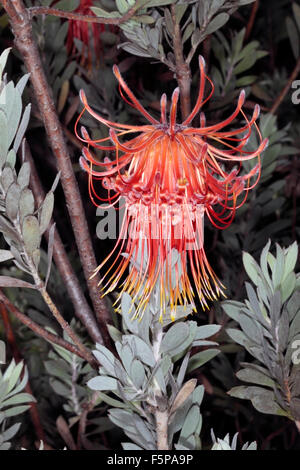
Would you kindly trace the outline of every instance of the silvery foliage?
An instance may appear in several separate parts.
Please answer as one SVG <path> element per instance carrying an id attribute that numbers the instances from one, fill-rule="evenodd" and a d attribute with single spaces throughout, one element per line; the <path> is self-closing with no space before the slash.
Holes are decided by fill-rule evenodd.
<path id="1" fill-rule="evenodd" d="M 169 310 L 163 318 L 163 322 L 159 322 L 160 302 L 159 288 L 150 299 L 142 318 L 135 318 L 135 308 L 131 297 L 126 293 L 122 294 L 121 309 L 123 324 L 123 333 L 114 327 L 110 327 L 110 333 L 115 343 L 118 359 L 103 345 L 97 344 L 93 353 L 101 365 L 98 376 L 89 380 L 88 385 L 91 389 L 99 392 L 99 400 L 110 405 L 109 417 L 112 422 L 123 429 L 133 443 L 123 443 L 124 449 L 157 449 L 155 422 L 155 412 L 158 410 L 167 414 L 168 424 L 168 438 L 170 447 L 179 450 L 199 449 L 202 445 L 199 436 L 202 425 L 202 419 L 200 408 L 204 393 L 203 385 L 197 386 L 197 380 L 193 378 L 184 383 L 186 374 L 201 366 L 218 354 L 219 350 L 210 346 L 216 346 L 217 342 L 206 340 L 219 331 L 220 326 L 215 324 L 200 326 L 194 321 L 180 321 L 192 311 L 191 306 L 177 308 L 175 322 L 171 320 Z M 194 346 L 208 348 L 190 356 L 191 350 Z M 174 443 L 174 436 L 178 432 L 179 436 Z M 111 397 L 107 392 L 112 392 L 115 397 Z M 173 252 L 173 256 L 177 259 L 178 255 Z"/>
<path id="2" fill-rule="evenodd" d="M 300 359 L 297 350 L 300 346 L 300 275 L 294 272 L 298 254 L 298 248 L 296 242 L 284 250 L 277 244 L 275 257 L 270 251 L 270 240 L 261 252 L 259 265 L 249 253 L 244 253 L 243 261 L 247 274 L 253 283 L 246 283 L 247 298 L 244 302 L 230 301 L 223 302 L 222 306 L 229 317 L 239 324 L 240 328 L 228 328 L 227 333 L 234 341 L 244 347 L 257 361 L 250 363 L 242 363 L 242 369 L 237 373 L 237 377 L 244 382 L 251 384 L 234 387 L 228 392 L 231 396 L 250 400 L 255 408 L 262 413 L 274 414 L 287 417 L 298 422 L 300 418 Z"/>
<path id="3" fill-rule="evenodd" d="M 238 433 L 235 434 L 230 444 L 230 437 L 228 433 L 223 439 L 215 437 L 213 430 L 211 432 L 212 435 L 213 445 L 211 450 L 237 450 L 237 443 Z M 256 442 L 249 443 L 247 442 L 242 446 L 241 450 L 257 450 L 257 446 Z"/>
<path id="4" fill-rule="evenodd" d="M 211 75 L 215 88 L 215 94 L 219 97 L 219 101 L 210 105 L 210 109 L 222 106 L 230 102 L 237 96 L 238 92 L 237 88 L 243 88 L 248 86 L 256 81 L 257 76 L 249 74 L 245 75 L 255 64 L 261 58 L 267 55 L 266 51 L 260 50 L 260 43 L 256 39 L 244 45 L 244 41 L 246 28 L 243 28 L 242 30 L 234 34 L 229 41 L 221 31 L 217 31 L 212 37 L 211 43 L 213 53 L 216 58 L 218 63 L 218 67 L 213 65 L 211 69 Z"/>
<path id="5" fill-rule="evenodd" d="M 66 47 L 62 46 L 66 43 L 69 25 L 68 21 L 53 21 L 53 17 L 49 17 L 37 16 L 32 23 L 32 26 L 37 39 L 40 50 L 46 52 L 42 55 L 43 61 L 43 65 L 47 75 L 47 79 L 52 89 L 54 100 L 58 103 L 57 110 L 59 114 L 61 107 L 65 102 L 67 98 L 69 89 L 69 80 L 73 77 L 77 70 L 78 66 L 76 60 L 70 60 Z M 80 0 L 65 0 L 51 6 L 64 11 L 73 11 L 80 5 Z M 28 7 L 37 6 L 37 1 L 31 0 L 26 1 Z M 48 0 L 40 0 L 38 3 L 44 6 L 50 6 L 51 2 Z"/>
<path id="6" fill-rule="evenodd" d="M 136 5 L 137 13 L 132 19 L 120 25 L 128 41 L 120 46 L 125 50 L 134 55 L 158 59 L 175 71 L 175 61 L 173 53 L 166 53 L 163 42 L 165 38 L 167 44 L 171 44 L 174 36 L 174 24 L 169 6 L 175 4 L 176 23 L 182 22 L 181 33 L 183 44 L 190 39 L 191 51 L 187 60 L 190 61 L 198 46 L 206 37 L 221 28 L 228 20 L 231 14 L 241 6 L 251 3 L 255 0 L 155 0 L 151 1 L 141 0 L 116 0 L 117 11 L 110 11 L 97 7 L 91 8 L 97 16 L 106 17 L 119 17 L 125 14 L 132 6 Z"/>
<path id="7" fill-rule="evenodd" d="M 241 248 L 251 253 L 260 253 L 265 245 L 267 239 L 285 235 L 289 238 L 291 223 L 291 214 L 286 209 L 287 196 L 285 190 L 287 184 L 285 178 L 273 179 L 274 167 L 283 167 L 289 163 L 287 156 L 295 154 L 299 151 L 293 146 L 289 129 L 290 123 L 279 129 L 277 122 L 277 116 L 270 113 L 261 113 L 258 125 L 263 138 L 269 138 L 269 144 L 264 153 L 261 164 L 262 166 L 261 183 L 249 194 L 244 206 L 237 211 L 236 217 L 231 226 L 222 233 L 222 240 L 219 244 L 219 249 L 225 253 L 228 271 L 225 275 L 224 281 L 227 286 L 233 286 L 236 278 L 236 257 Z M 259 146 L 259 138 L 256 132 L 252 132 L 247 145 L 247 150 L 251 151 Z M 244 161 L 245 171 L 250 171 L 254 162 Z M 276 214 L 276 218 L 269 220 L 272 214 Z M 245 221 L 245 211 L 249 214 Z M 293 125 L 293 129 L 297 128 Z"/>
<path id="8" fill-rule="evenodd" d="M 44 362 L 46 370 L 49 376 L 49 382 L 55 393 L 65 398 L 66 402 L 63 406 L 64 410 L 72 416 L 73 422 L 75 417 L 79 417 L 84 410 L 84 406 L 88 400 L 87 392 L 85 384 L 91 375 L 92 367 L 81 358 L 60 346 L 52 343 L 53 349 L 49 352 L 47 361 Z M 81 336 L 80 324 L 73 319 L 70 324 L 71 329 Z M 66 341 L 72 343 L 72 340 L 64 331 L 63 336 Z M 54 330 L 50 331 L 55 334 Z"/>
<path id="9" fill-rule="evenodd" d="M 292 139 L 289 133 L 291 123 L 278 130 L 277 120 L 277 116 L 271 113 L 262 114 L 259 121 L 259 128 L 263 137 L 269 139 L 269 144 L 264 153 L 264 156 L 262 160 L 262 171 L 261 182 L 265 183 L 267 181 L 271 179 L 275 168 L 282 163 L 286 163 L 286 156 L 297 154 L 297 149 L 292 145 Z M 259 143 L 259 136 L 253 132 L 250 137 L 248 147 L 250 151 Z M 272 212 L 274 212 L 282 206 L 283 202 L 282 198 L 276 198 L 273 202 Z M 269 190 L 274 194 L 274 190 L 278 190 L 283 180 L 279 180 L 272 184 L 275 186 L 269 186 Z M 260 193 L 262 194 L 261 198 L 257 198 L 257 202 L 264 205 L 268 194 L 265 190 Z M 272 235 L 274 227 L 265 227 L 270 235 Z M 269 206 L 267 213 L 262 215 L 268 215 L 271 211 L 271 206 Z M 286 220 L 284 221 L 285 227 L 289 227 Z M 279 222 L 283 223 L 283 217 L 281 217 Z M 247 164 L 246 169 L 249 167 Z"/>
<path id="10" fill-rule="evenodd" d="M 7 427 L 7 421 L 10 417 L 14 417 L 26 411 L 30 406 L 27 404 L 36 400 L 30 394 L 22 392 L 28 381 L 28 373 L 26 368 L 23 368 L 23 361 L 16 364 L 13 359 L 3 374 L 0 369 L 0 450 L 8 450 L 11 446 L 10 440 L 16 435 L 22 423 L 16 423 L 9 427 Z M 21 378 L 22 372 L 24 372 Z"/>
<path id="11" fill-rule="evenodd" d="M 29 78 L 29 74 L 23 76 L 16 85 L 11 81 L 7 82 L 7 77 L 2 75 L 10 49 L 5 49 L 0 58 L 0 230 L 9 248 L 0 250 L 0 262 L 11 260 L 22 271 L 32 275 L 37 285 L 38 281 L 38 270 L 41 254 L 40 250 L 41 238 L 48 227 L 51 219 L 54 201 L 53 193 L 58 182 L 59 175 L 55 180 L 51 189 L 40 206 L 36 208 L 33 192 L 29 189 L 30 171 L 30 166 L 28 162 L 24 161 L 26 144 L 23 138 L 29 122 L 31 105 L 28 104 L 23 113 L 22 100 L 22 94 Z M 24 281 L 6 276 L 0 276 L 0 287 L 24 287 L 35 288 L 36 286 Z M 49 278 L 53 248 L 54 224 L 50 230 L 48 256 L 48 270 L 46 274 L 45 286 Z M 22 143 L 22 151 L 23 163 L 18 173 L 15 168 L 16 155 Z"/>

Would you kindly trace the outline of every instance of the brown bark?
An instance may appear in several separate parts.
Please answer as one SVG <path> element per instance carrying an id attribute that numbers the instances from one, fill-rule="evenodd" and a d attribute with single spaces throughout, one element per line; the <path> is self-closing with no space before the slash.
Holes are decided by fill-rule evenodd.
<path id="1" fill-rule="evenodd" d="M 63 18 L 76 21 L 81 21 L 91 23 L 104 24 L 119 25 L 131 19 L 134 15 L 138 9 L 135 5 L 127 11 L 122 17 L 118 18 L 102 18 L 100 17 L 83 15 L 79 13 L 62 11 L 54 8 L 45 7 L 41 6 L 33 7 L 29 8 L 29 10 L 31 17 L 38 15 L 49 15 Z"/>
<path id="2" fill-rule="evenodd" d="M 82 289 L 65 250 L 63 243 L 57 230 L 55 230 L 54 238 L 53 253 L 54 260 L 74 307 L 75 313 L 87 330 L 93 341 L 103 344 L 103 339 L 92 312 L 84 295 Z M 35 197 L 36 202 L 40 205 L 44 199 L 45 195 L 37 172 L 34 163 L 30 150 L 26 143 L 25 150 L 25 158 L 29 163 L 31 168 L 30 185 Z M 49 239 L 49 228 L 45 233 L 46 238 Z"/>
<path id="3" fill-rule="evenodd" d="M 24 324 L 38 335 L 45 339 L 48 342 L 56 344 L 84 359 L 86 359 L 83 353 L 78 347 L 58 336 L 49 332 L 28 317 L 17 309 L 3 293 L 0 289 L 0 302 L 4 303 L 8 310 L 17 318 Z M 99 366 L 94 358 L 91 364 L 96 370 Z"/>
<path id="4" fill-rule="evenodd" d="M 110 338 L 106 326 L 110 321 L 110 316 L 104 301 L 100 298 L 98 285 L 99 281 L 99 276 L 91 277 L 97 266 L 95 257 L 79 190 L 63 134 L 62 128 L 56 112 L 52 92 L 49 86 L 45 75 L 37 46 L 33 36 L 30 15 L 22 0 L 2 0 L 3 6 L 9 16 L 17 47 L 21 54 L 30 76 L 40 113 L 42 117 L 51 148 L 56 158 L 58 168 L 61 172 L 61 180 L 72 225 L 81 261 L 89 292 L 97 318 L 101 327 L 101 332 L 106 345 L 110 345 Z"/>

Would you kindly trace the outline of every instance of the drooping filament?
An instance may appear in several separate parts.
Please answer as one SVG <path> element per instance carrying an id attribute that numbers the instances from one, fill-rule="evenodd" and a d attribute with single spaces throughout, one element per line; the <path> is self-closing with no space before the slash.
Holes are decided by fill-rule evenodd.
<path id="1" fill-rule="evenodd" d="M 76 135 L 89 146 L 84 149 L 80 165 L 88 172 L 90 193 L 94 203 L 97 196 L 92 179 L 100 179 L 108 192 L 107 204 L 113 207 L 121 196 L 125 198 L 125 215 L 119 238 L 113 251 L 100 266 L 111 263 L 101 282 L 105 294 L 114 290 L 121 281 L 129 265 L 131 270 L 122 285 L 122 291 L 127 291 L 138 305 L 137 314 L 141 314 L 154 291 L 159 286 L 162 313 L 169 304 L 172 311 L 176 312 L 176 306 L 194 302 L 196 292 L 203 307 L 207 307 L 207 299 L 216 299 L 222 292 L 222 285 L 209 265 L 204 249 L 203 222 L 205 213 L 216 228 L 223 229 L 229 226 L 234 218 L 236 210 L 245 202 L 249 190 L 257 184 L 260 176 L 260 156 L 267 144 L 267 140 L 262 140 L 256 121 L 259 115 L 259 107 L 255 106 L 252 118 L 248 120 L 242 109 L 246 93 L 241 92 L 235 111 L 226 120 L 211 126 L 205 126 L 205 117 L 201 114 L 199 128 L 191 127 L 191 122 L 212 94 L 214 88 L 204 71 L 204 61 L 200 56 L 199 65 L 201 78 L 197 102 L 189 117 L 181 124 L 176 123 L 177 106 L 179 94 L 178 88 L 173 92 L 168 123 L 166 115 L 166 95 L 161 96 L 161 121 L 152 117 L 137 100 L 114 65 L 114 72 L 127 101 L 143 114 L 150 124 L 139 126 L 132 126 L 108 121 L 93 111 L 88 104 L 84 92 L 80 94 L 84 108 L 76 123 Z M 109 127 L 109 137 L 95 141 L 90 138 L 86 129 L 82 127 L 82 137 L 77 134 L 78 121 L 86 110 L 99 121 Z M 115 151 L 115 160 L 96 161 L 88 147 Z M 258 133 L 260 142 L 256 151 L 249 152 L 244 149 L 254 127 Z M 240 113 L 246 123 L 238 130 L 228 130 L 228 127 Z M 243 173 L 242 161 L 256 159 L 258 163 L 247 173 Z M 205 82 L 207 78 L 211 86 L 209 96 L 204 98 Z M 226 170 L 226 162 L 236 162 L 238 166 L 230 171 Z M 195 289 L 189 280 L 187 262 L 192 273 Z M 130 139 L 131 132 L 138 135 Z M 116 259 L 112 262 L 112 253 Z"/>

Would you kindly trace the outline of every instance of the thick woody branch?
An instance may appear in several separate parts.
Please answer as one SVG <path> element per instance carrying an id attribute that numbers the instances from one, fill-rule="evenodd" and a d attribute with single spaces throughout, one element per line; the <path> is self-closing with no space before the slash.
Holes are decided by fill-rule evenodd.
<path id="1" fill-rule="evenodd" d="M 175 59 L 176 71 L 176 78 L 179 86 L 180 92 L 180 100 L 182 120 L 186 119 L 190 113 L 191 109 L 190 99 L 191 77 L 191 73 L 190 68 L 184 57 L 183 52 L 183 47 L 180 26 L 176 19 L 175 5 L 171 5 L 171 12 L 174 30 L 173 43 L 173 47 Z"/>
<path id="2" fill-rule="evenodd" d="M 84 295 L 80 284 L 71 264 L 64 247 L 63 243 L 57 230 L 55 229 L 53 249 L 53 256 L 57 267 L 74 307 L 75 313 L 85 327 L 93 341 L 103 344 L 103 339 L 88 303 Z M 30 184 L 36 201 L 39 205 L 44 201 L 45 196 L 29 147 L 26 142 L 25 147 L 25 159 L 29 162 L 31 169 Z M 49 229 L 44 233 L 48 241 L 49 238 Z"/>
<path id="3" fill-rule="evenodd" d="M 61 172 L 61 180 L 80 257 L 89 292 L 99 323 L 102 328 L 102 334 L 106 345 L 111 344 L 106 325 L 110 322 L 110 316 L 103 299 L 100 298 L 98 285 L 99 281 L 99 276 L 91 277 L 97 266 L 79 189 L 76 180 L 63 134 L 62 128 L 56 111 L 52 93 L 46 78 L 37 46 L 33 36 L 30 16 L 22 0 L 2 0 L 3 5 L 10 18 L 16 45 L 20 52 L 30 76 L 39 109 L 41 114 L 51 147 L 56 158 L 58 168 Z"/>

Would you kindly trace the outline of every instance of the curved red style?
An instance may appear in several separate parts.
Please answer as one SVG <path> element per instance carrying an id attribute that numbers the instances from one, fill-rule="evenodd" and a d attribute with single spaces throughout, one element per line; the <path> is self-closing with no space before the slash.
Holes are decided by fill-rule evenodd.
<path id="1" fill-rule="evenodd" d="M 149 124 L 138 126 L 133 126 L 108 121 L 91 109 L 82 90 L 80 95 L 84 108 L 76 123 L 76 135 L 82 142 L 96 148 L 115 152 L 115 160 L 96 161 L 86 146 L 80 161 L 82 167 L 89 175 L 89 187 L 92 200 L 98 206 L 96 200 L 103 201 L 95 192 L 93 178 L 100 179 L 108 192 L 108 206 L 116 205 L 122 195 L 125 199 L 125 214 L 119 237 L 112 253 L 103 261 L 98 270 L 111 258 L 113 253 L 116 257 L 101 280 L 105 294 L 115 289 L 129 265 L 129 273 L 122 285 L 122 289 L 131 295 L 138 306 L 136 314 L 141 315 L 146 307 L 151 295 L 160 295 L 161 316 L 170 304 L 172 316 L 176 317 L 176 305 L 194 304 L 195 288 L 204 309 L 208 307 L 207 299 L 213 300 L 222 294 L 222 285 L 209 265 L 204 248 L 203 220 L 205 214 L 216 228 L 223 229 L 229 226 L 234 218 L 236 210 L 245 202 L 249 190 L 257 184 L 261 172 L 260 156 L 267 144 L 267 139 L 262 140 L 256 121 L 259 115 L 259 105 L 255 106 L 252 118 L 248 120 L 242 109 L 245 98 L 245 91 L 240 93 L 235 111 L 225 121 L 206 127 L 204 113 L 200 114 L 200 128 L 192 127 L 192 121 L 203 105 L 212 96 L 214 89 L 213 82 L 206 76 L 204 59 L 199 57 L 200 77 L 199 94 L 194 108 L 189 116 L 180 125 L 176 120 L 179 89 L 175 89 L 172 96 L 169 117 L 167 121 L 167 99 L 164 93 L 161 99 L 161 116 L 159 121 L 147 112 L 128 87 L 116 66 L 112 69 L 118 81 L 123 98 L 145 117 Z M 77 127 L 80 119 L 85 110 L 109 129 L 109 137 L 95 141 L 90 138 L 86 129 L 82 127 L 82 138 L 77 134 Z M 254 127 L 259 134 L 260 144 L 254 152 L 249 152 L 244 149 Z M 254 158 L 258 161 L 249 173 L 242 173 L 242 162 Z M 246 124 L 236 130 L 228 130 L 228 126 L 241 114 Z M 208 97 L 204 98 L 205 80 L 210 82 L 211 90 Z M 225 162 L 237 162 L 238 166 L 227 172 Z M 194 289 L 188 277 L 188 261 L 195 285 Z M 138 134 L 130 139 L 131 133 Z"/>
<path id="2" fill-rule="evenodd" d="M 83 45 L 83 49 L 81 55 L 81 61 L 83 64 L 86 60 L 86 51 L 88 56 L 88 61 L 91 62 L 91 41 L 93 41 L 93 45 L 97 59 L 100 56 L 102 47 L 100 34 L 106 30 L 105 24 L 92 23 L 76 20 L 69 20 L 69 24 L 67 38 L 67 48 L 68 54 L 75 53 L 76 49 L 74 43 L 74 39 L 77 39 L 81 41 Z M 90 8 L 95 5 L 93 0 L 80 0 L 78 7 L 73 11 L 76 13 L 87 16 L 96 16 Z M 115 26 L 109 25 L 110 31 L 115 31 Z M 58 0 L 56 0 L 53 5 L 54 7 Z"/>

